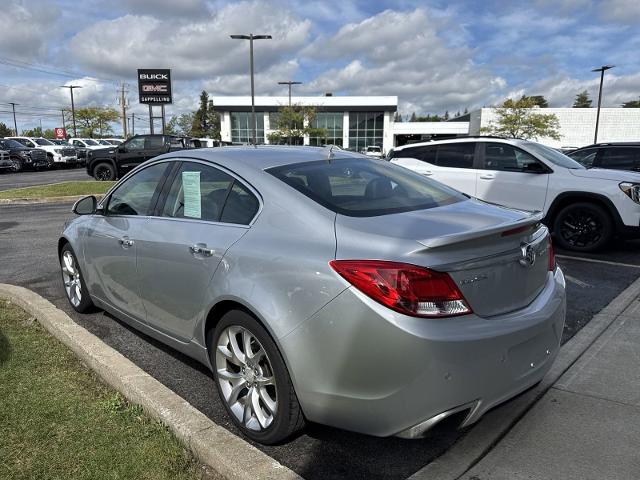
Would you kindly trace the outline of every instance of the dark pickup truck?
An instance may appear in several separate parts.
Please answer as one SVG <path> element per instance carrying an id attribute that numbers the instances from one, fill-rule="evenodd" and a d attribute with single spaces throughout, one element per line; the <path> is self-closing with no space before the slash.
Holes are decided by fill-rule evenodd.
<path id="1" fill-rule="evenodd" d="M 164 153 L 185 149 L 194 148 L 190 138 L 172 135 L 136 135 L 117 146 L 87 151 L 86 168 L 88 174 L 98 180 L 105 181 L 118 179 L 143 162 Z"/>

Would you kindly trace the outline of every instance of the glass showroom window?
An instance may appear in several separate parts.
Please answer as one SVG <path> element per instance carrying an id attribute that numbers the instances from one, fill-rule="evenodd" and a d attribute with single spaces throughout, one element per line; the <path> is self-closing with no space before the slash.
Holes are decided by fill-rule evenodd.
<path id="1" fill-rule="evenodd" d="M 384 112 L 349 112 L 349 149 L 360 152 L 368 146 L 378 146 L 382 147 L 383 141 L 383 136 Z"/>
<path id="2" fill-rule="evenodd" d="M 251 142 L 252 130 L 251 126 L 252 116 L 251 112 L 231 112 L 231 140 L 235 143 L 247 143 Z M 265 140 L 264 129 L 264 112 L 256 112 L 257 124 L 256 137 L 256 143 L 260 144 L 264 144 Z"/>
<path id="3" fill-rule="evenodd" d="M 343 136 L 343 112 L 318 112 L 312 122 L 312 128 L 323 128 L 326 132 L 326 137 L 310 137 L 310 145 L 320 146 L 325 144 L 342 146 Z"/>

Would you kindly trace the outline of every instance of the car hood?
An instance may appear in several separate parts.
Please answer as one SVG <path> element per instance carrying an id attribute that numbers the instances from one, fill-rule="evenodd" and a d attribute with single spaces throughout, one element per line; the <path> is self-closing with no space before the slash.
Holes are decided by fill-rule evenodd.
<path id="1" fill-rule="evenodd" d="M 640 182 L 640 173 L 631 172 L 629 171 L 595 168 L 590 169 L 570 169 L 569 171 L 572 175 L 583 178 L 588 178 L 606 180 L 611 180 L 619 182 L 627 181 L 632 182 Z"/>

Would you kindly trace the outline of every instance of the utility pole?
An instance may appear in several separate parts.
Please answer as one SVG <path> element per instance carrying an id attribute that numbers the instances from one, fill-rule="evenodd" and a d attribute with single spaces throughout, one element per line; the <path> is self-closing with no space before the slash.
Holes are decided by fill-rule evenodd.
<path id="1" fill-rule="evenodd" d="M 601 72 L 600 79 L 599 91 L 596 122 L 594 138 L 594 144 L 597 143 L 598 132 L 600 111 L 601 105 L 602 93 L 604 74 L 605 71 L 614 67 L 613 65 L 604 65 L 600 67 L 593 69 L 592 72 Z"/>
<path id="2" fill-rule="evenodd" d="M 64 109 L 61 109 L 62 119 L 62 125 L 63 129 L 65 129 L 66 132 L 66 128 L 64 114 Z"/>
<path id="3" fill-rule="evenodd" d="M 256 144 L 256 138 L 257 122 L 255 110 L 254 89 L 254 67 L 253 44 L 254 40 L 268 39 L 272 39 L 272 35 L 255 35 L 251 33 L 248 35 L 229 35 L 233 39 L 249 40 L 250 44 L 250 68 L 251 90 L 252 118 L 252 142 L 255 147 Z"/>
<path id="4" fill-rule="evenodd" d="M 74 97 L 73 93 L 73 89 L 78 88 L 82 88 L 81 86 L 71 85 L 67 86 L 61 86 L 61 88 L 68 88 L 70 91 L 71 100 L 72 114 L 73 129 L 74 133 L 74 137 L 77 137 L 77 133 L 75 116 Z"/>
<path id="5" fill-rule="evenodd" d="M 131 117 L 131 134 L 134 135 L 135 135 L 135 114 L 132 114 Z"/>
<path id="6" fill-rule="evenodd" d="M 9 102 L 12 106 L 13 113 L 14 125 L 15 135 L 18 136 L 17 124 L 16 119 L 15 106 L 20 104 Z"/>
<path id="7" fill-rule="evenodd" d="M 43 136 L 42 121 L 40 117 L 39 121 L 40 131 L 40 135 Z"/>
<path id="8" fill-rule="evenodd" d="M 123 138 L 127 139 L 127 118 L 126 114 L 127 100 L 125 96 L 127 92 L 125 89 L 126 83 L 122 82 L 121 86 L 120 97 L 119 101 L 121 108 L 122 126 L 123 134 Z"/>
<path id="9" fill-rule="evenodd" d="M 288 143 L 290 146 L 292 141 L 291 130 L 292 130 L 291 117 L 292 114 L 291 109 L 292 104 L 291 103 L 291 99 L 292 85 L 297 85 L 302 84 L 302 82 L 296 81 L 281 81 L 283 82 L 278 82 L 279 85 L 288 85 L 288 100 L 290 120 L 289 125 L 289 134 Z"/>

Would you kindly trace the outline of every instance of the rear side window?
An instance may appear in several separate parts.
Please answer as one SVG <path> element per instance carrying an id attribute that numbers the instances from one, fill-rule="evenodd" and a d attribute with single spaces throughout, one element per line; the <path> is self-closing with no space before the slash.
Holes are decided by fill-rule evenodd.
<path id="1" fill-rule="evenodd" d="M 403 151 L 396 152 L 395 157 L 405 157 L 412 158 L 433 164 L 435 164 L 435 160 L 436 156 L 437 146 L 423 146 L 409 147 L 402 150 Z"/>
<path id="2" fill-rule="evenodd" d="M 242 224 L 249 224 L 258 210 L 259 204 L 255 196 L 240 182 L 233 177 L 214 167 L 192 162 L 183 162 L 173 181 L 164 205 L 162 216 L 174 218 L 188 218 L 209 221 Z"/>
<path id="3" fill-rule="evenodd" d="M 640 168 L 640 148 L 626 147 L 610 147 L 604 149 L 601 158 L 598 162 L 597 166 L 604 168 L 612 169 L 631 170 Z"/>
<path id="4" fill-rule="evenodd" d="M 138 172 L 129 178 L 124 182 L 111 194 L 107 207 L 107 215 L 131 215 L 142 216 L 151 215 L 154 207 L 152 201 L 157 188 L 167 167 L 168 163 L 161 163 L 146 168 Z"/>
<path id="5" fill-rule="evenodd" d="M 459 168 L 473 168 L 475 147 L 477 145 L 473 142 L 466 142 L 462 143 L 450 143 L 437 145 L 435 164 L 442 167 Z"/>
<path id="6" fill-rule="evenodd" d="M 533 156 L 522 150 L 508 144 L 496 143 L 485 143 L 484 168 L 490 170 L 520 172 L 531 170 L 531 165 L 540 163 Z"/>
<path id="7" fill-rule="evenodd" d="M 164 144 L 164 138 L 161 136 L 148 136 L 150 137 L 146 137 L 144 145 L 145 149 L 159 149 L 163 148 Z"/>
<path id="8" fill-rule="evenodd" d="M 458 202 L 467 199 L 463 195 L 443 185 L 403 168 L 390 163 L 364 159 L 343 158 L 328 161 L 317 161 L 272 168 L 267 171 L 301 193 L 334 212 L 349 216 L 366 217 L 433 208 Z"/>

